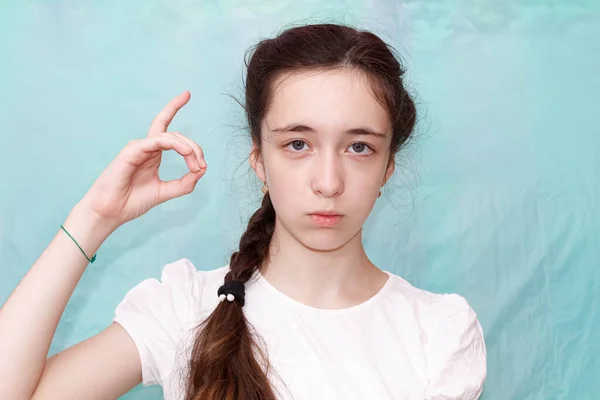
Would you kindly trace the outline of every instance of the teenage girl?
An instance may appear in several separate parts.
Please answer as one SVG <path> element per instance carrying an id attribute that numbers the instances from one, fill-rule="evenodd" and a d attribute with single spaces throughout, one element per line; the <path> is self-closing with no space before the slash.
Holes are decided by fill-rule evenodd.
<path id="1" fill-rule="evenodd" d="M 486 377 L 486 352 L 481 328 L 475 313 L 464 298 L 453 294 L 440 295 L 418 289 L 400 277 L 373 265 L 362 246 L 362 227 L 395 167 L 395 162 L 414 129 L 417 110 L 403 83 L 404 69 L 389 47 L 375 34 L 339 25 L 324 24 L 292 28 L 273 39 L 260 41 L 249 59 L 245 84 L 245 108 L 252 145 L 248 162 L 264 184 L 262 206 L 253 214 L 228 265 L 211 271 L 198 271 L 189 259 L 179 259 L 165 266 L 160 280 L 148 279 L 135 286 L 118 305 L 112 325 L 96 335 L 47 359 L 49 346 L 67 302 L 95 251 L 118 227 L 166 201 L 191 193 L 207 168 L 201 147 L 189 138 L 168 128 L 177 111 L 191 99 L 188 91 L 170 101 L 152 122 L 147 137 L 128 143 L 71 211 L 61 228 L 0 310 L 0 392 L 2 399 L 116 399 L 140 383 L 162 385 L 166 400 L 383 399 L 477 399 Z M 177 181 L 161 182 L 158 172 L 162 151 L 174 150 L 184 158 L 190 172 Z"/>

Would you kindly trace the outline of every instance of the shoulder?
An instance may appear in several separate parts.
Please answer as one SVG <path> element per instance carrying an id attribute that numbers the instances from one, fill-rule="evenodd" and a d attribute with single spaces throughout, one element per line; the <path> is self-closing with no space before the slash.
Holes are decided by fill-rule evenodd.
<path id="1" fill-rule="evenodd" d="M 223 284 L 224 278 L 230 269 L 228 265 L 209 270 L 198 270 L 189 258 L 182 258 L 165 265 L 162 271 L 160 282 L 154 283 L 160 285 L 163 292 L 167 292 L 170 296 L 181 297 L 182 301 L 188 303 L 188 310 L 192 319 L 202 318 L 204 314 L 211 312 L 213 308 L 217 305 L 218 298 L 217 293 L 218 288 Z"/>
<path id="2" fill-rule="evenodd" d="M 170 286 L 174 286 L 187 291 L 191 294 L 196 294 L 204 291 L 211 287 L 217 287 L 223 284 L 224 277 L 229 271 L 229 264 L 215 269 L 207 270 L 198 270 L 189 258 L 181 258 L 165 265 L 161 273 L 160 284 Z"/>
<path id="3" fill-rule="evenodd" d="M 461 295 L 454 293 L 435 293 L 416 287 L 401 277 L 395 274 L 389 273 L 391 281 L 390 286 L 389 295 L 397 300 L 407 304 L 414 310 L 417 317 L 431 323 L 431 328 L 445 320 L 456 318 L 457 320 L 466 319 L 477 319 L 477 314 L 468 301 Z"/>
<path id="4" fill-rule="evenodd" d="M 181 258 L 165 265 L 161 271 L 160 279 L 150 278 L 143 280 L 130 290 L 125 297 L 124 302 L 143 302 L 154 303 L 166 300 L 167 296 L 170 301 L 183 302 L 187 300 L 197 304 L 203 298 L 206 291 L 213 287 L 217 287 L 222 284 L 224 277 L 229 270 L 229 265 L 211 270 L 198 270 L 192 262 L 187 258 Z"/>
<path id="5" fill-rule="evenodd" d="M 437 294 L 413 286 L 401 277 L 391 274 L 391 287 L 390 294 L 410 306 L 424 333 L 424 353 L 426 357 L 429 378 L 426 399 L 450 398 L 475 399 L 481 394 L 487 375 L 486 350 L 483 331 L 476 312 L 465 298 L 458 294 Z"/>
<path id="6" fill-rule="evenodd" d="M 153 278 L 145 279 L 129 290 L 116 309 L 113 321 L 121 325 L 130 335 L 137 347 L 142 363 L 143 384 L 163 383 L 165 378 L 172 371 L 176 352 L 187 334 L 212 311 L 218 302 L 217 291 L 229 269 L 227 266 L 207 271 L 199 271 L 189 259 L 183 258 L 164 265 L 159 279 Z"/>
<path id="7" fill-rule="evenodd" d="M 222 283 L 224 277 L 229 270 L 228 266 L 206 271 L 198 270 L 192 262 L 185 257 L 164 265 L 159 279 L 155 278 L 144 279 L 128 291 L 117 308 L 117 314 L 124 315 L 134 314 L 154 317 L 176 319 L 181 326 L 189 323 L 194 324 L 201 317 L 203 309 L 211 307 L 218 288 Z"/>
<path id="8" fill-rule="evenodd" d="M 228 265 L 209 270 L 198 270 L 189 258 L 181 258 L 165 265 L 163 268 L 161 275 L 161 280 L 180 279 L 184 281 L 204 283 L 208 283 L 222 279 L 223 279 L 229 270 L 229 266 Z"/>

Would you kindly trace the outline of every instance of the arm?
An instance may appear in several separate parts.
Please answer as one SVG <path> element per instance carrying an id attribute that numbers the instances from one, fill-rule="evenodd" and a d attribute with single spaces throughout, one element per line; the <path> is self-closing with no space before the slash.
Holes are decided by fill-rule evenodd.
<path id="1" fill-rule="evenodd" d="M 126 332 L 115 323 L 98 335 L 45 360 L 58 323 L 68 301 L 88 264 L 87 260 L 73 241 L 61 229 L 19 284 L 0 310 L 0 366 L 0 392 L 7 398 L 18 400 L 31 398 L 35 390 L 35 398 L 47 398 L 49 393 L 58 398 L 81 398 L 81 391 L 85 390 L 87 399 L 117 397 L 141 381 L 141 368 L 136 348 Z M 63 225 L 89 256 L 93 255 L 108 236 L 115 229 L 79 203 L 71 212 Z"/>
<path id="2" fill-rule="evenodd" d="M 113 323 L 100 333 L 57 354 L 47 360 L 41 378 L 31 400 L 60 398 L 66 400 L 73 399 L 114 399 L 118 398 L 140 383 L 142 379 L 140 359 L 134 343 L 125 330 L 118 323 Z"/>
<path id="3" fill-rule="evenodd" d="M 141 360 L 134 342 L 120 325 L 114 324 L 98 335 L 66 350 L 46 361 L 47 354 L 61 316 L 88 263 L 80 249 L 66 233 L 60 230 L 13 292 L 0 311 L 0 392 L 3 398 L 15 400 L 57 398 L 62 399 L 80 398 L 93 399 L 117 398 L 142 380 Z M 129 142 L 103 172 L 83 198 L 73 209 L 63 225 L 87 255 L 92 256 L 108 236 L 121 225 L 142 215 L 152 208 L 168 200 L 191 193 L 206 170 L 206 164 L 200 146 L 178 132 L 166 132 L 176 112 L 190 99 L 190 93 L 186 91 L 169 102 L 152 123 L 147 138 Z M 191 171 L 181 178 L 165 182 L 159 178 L 162 151 L 174 150 L 184 158 Z"/>

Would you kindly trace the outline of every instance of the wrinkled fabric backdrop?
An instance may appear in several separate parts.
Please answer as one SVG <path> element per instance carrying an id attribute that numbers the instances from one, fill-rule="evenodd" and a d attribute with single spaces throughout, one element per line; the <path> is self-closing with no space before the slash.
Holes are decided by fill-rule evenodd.
<path id="1" fill-rule="evenodd" d="M 209 169 L 193 194 L 162 205 L 116 231 L 99 250 L 96 262 L 89 267 L 66 309 L 51 348 L 51 355 L 100 331 L 110 323 L 115 307 L 129 289 L 146 277 L 159 277 L 164 264 L 186 256 L 201 270 L 225 266 L 250 213 L 258 206 L 261 184 L 253 177 L 245 160 L 248 148 L 242 110 L 235 100 L 243 98 L 243 53 L 260 38 L 273 36 L 283 27 L 310 22 L 340 22 L 374 30 L 399 51 L 408 70 L 406 80 L 419 103 L 420 117 L 416 138 L 398 159 L 401 167 L 365 226 L 365 246 L 376 265 L 401 275 L 418 287 L 437 292 L 456 292 L 466 297 L 478 313 L 486 335 L 489 369 L 483 399 L 600 399 L 600 317 L 597 310 L 600 302 L 600 1 L 486 1 L 434 0 L 309 1 L 275 0 L 82 2 L 78 1 L 13 1 L 0 4 L 0 118 L 3 155 L 0 159 L 0 305 L 55 235 L 67 214 L 127 141 L 144 136 L 154 115 L 173 97 L 188 88 L 193 97 L 171 125 L 204 146 Z M 164 180 L 185 174 L 185 162 L 173 152 L 166 153 L 161 173 Z M 136 388 L 122 399 L 162 399 L 160 387 Z"/>

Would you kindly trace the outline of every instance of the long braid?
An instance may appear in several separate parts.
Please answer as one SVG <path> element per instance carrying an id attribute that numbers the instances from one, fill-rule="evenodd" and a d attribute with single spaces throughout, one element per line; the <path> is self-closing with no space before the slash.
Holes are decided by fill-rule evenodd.
<path id="1" fill-rule="evenodd" d="M 200 327 L 201 333 L 194 345 L 189 379 L 187 383 L 186 400 L 222 399 L 241 400 L 276 400 L 262 365 L 268 365 L 265 356 L 257 346 L 239 301 L 233 303 L 225 302 L 221 303 Z M 264 197 L 260 208 L 251 216 L 246 230 L 241 237 L 238 251 L 232 254 L 229 272 L 225 275 L 224 283 L 234 280 L 246 283 L 252 276 L 256 270 L 268 256 L 270 243 L 275 225 L 275 212 L 268 193 Z M 257 371 L 252 374 L 243 373 L 250 370 Z"/>
<path id="2" fill-rule="evenodd" d="M 251 217 L 246 230 L 242 236 L 239 245 L 239 251 L 233 253 L 231 257 L 230 266 L 231 271 L 226 276 L 225 281 L 232 279 L 247 282 L 253 274 L 255 269 L 268 257 L 269 247 L 275 226 L 275 212 L 268 191 L 263 198 L 261 206 Z"/>

